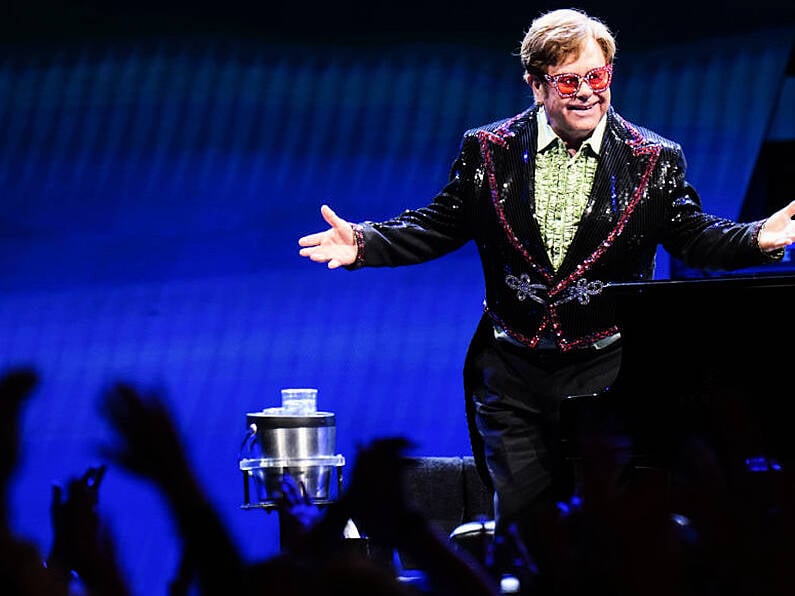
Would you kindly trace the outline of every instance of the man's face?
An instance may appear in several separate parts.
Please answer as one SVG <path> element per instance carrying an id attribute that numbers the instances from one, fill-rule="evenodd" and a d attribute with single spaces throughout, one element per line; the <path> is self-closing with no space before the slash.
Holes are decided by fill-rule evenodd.
<path id="1" fill-rule="evenodd" d="M 536 101 L 543 103 L 549 123 L 558 136 L 571 148 L 576 149 L 584 139 L 590 135 L 609 108 L 611 97 L 610 88 L 596 94 L 588 83 L 583 81 L 574 95 L 563 99 L 554 85 L 544 80 L 540 81 L 527 75 L 526 79 L 532 88 Z M 593 69 L 605 66 L 606 60 L 602 49 L 593 38 L 589 38 L 579 56 L 568 56 L 562 63 L 548 68 L 547 74 L 552 77 L 565 73 L 572 73 L 583 76 Z"/>

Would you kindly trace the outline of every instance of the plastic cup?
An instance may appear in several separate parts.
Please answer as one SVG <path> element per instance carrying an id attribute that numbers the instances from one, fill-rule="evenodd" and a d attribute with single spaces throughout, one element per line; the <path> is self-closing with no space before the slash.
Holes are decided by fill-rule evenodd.
<path id="1" fill-rule="evenodd" d="M 316 411 L 317 389 L 313 388 L 286 388 L 281 390 L 282 406 L 283 412 L 288 415 L 304 416 L 314 414 Z"/>

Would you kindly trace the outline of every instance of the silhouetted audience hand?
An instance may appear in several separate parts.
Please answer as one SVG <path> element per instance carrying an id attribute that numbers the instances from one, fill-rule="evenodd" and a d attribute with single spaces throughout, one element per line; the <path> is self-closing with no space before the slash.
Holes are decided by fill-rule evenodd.
<path id="1" fill-rule="evenodd" d="M 10 480 L 19 460 L 19 416 L 23 405 L 31 396 L 39 381 L 38 373 L 32 368 L 26 367 L 17 367 L 6 370 L 0 377 L 0 587 L 4 594 L 39 596 L 59 596 L 67 594 L 68 587 L 61 577 L 51 572 L 43 564 L 43 558 L 37 547 L 32 543 L 13 534 L 9 525 L 8 493 Z"/>
<path id="2" fill-rule="evenodd" d="M 115 545 L 106 526 L 97 512 L 99 487 L 106 470 L 103 466 L 91 467 L 80 477 L 70 479 L 65 493 L 60 485 L 54 485 L 52 489 L 51 516 L 53 535 L 53 541 L 48 558 L 48 568 L 62 575 L 67 582 L 71 579 L 73 571 L 91 594 L 123 595 L 129 592 L 117 559 Z"/>
<path id="3" fill-rule="evenodd" d="M 101 403 L 101 412 L 114 431 L 118 440 L 115 445 L 105 447 L 102 452 L 111 460 L 117 463 L 130 472 L 152 481 L 164 489 L 172 490 L 177 488 L 177 483 L 187 481 L 192 475 L 192 470 L 187 460 L 183 444 L 171 415 L 160 396 L 152 393 L 144 393 L 127 383 L 117 383 L 106 392 Z"/>
<path id="4" fill-rule="evenodd" d="M 102 395 L 100 410 L 115 432 L 117 440 L 115 445 L 104 446 L 103 452 L 112 460 L 128 471 L 151 481 L 165 496 L 183 542 L 183 566 L 178 570 L 179 576 L 173 586 L 183 585 L 183 578 L 195 575 L 201 592 L 210 594 L 230 594 L 241 592 L 243 562 L 239 552 L 218 514 L 207 499 L 196 478 L 187 456 L 187 451 L 179 435 L 175 421 L 159 395 L 151 393 L 144 394 L 128 383 L 117 383 Z M 194 574 L 185 565 L 194 569 Z"/>
<path id="5" fill-rule="evenodd" d="M 303 540 L 307 533 L 322 518 L 322 511 L 311 499 L 308 495 L 303 482 L 298 481 L 287 470 L 283 475 L 281 482 L 281 497 L 279 505 L 280 517 L 280 530 L 284 549 L 294 549 L 297 541 Z"/>
<path id="6" fill-rule="evenodd" d="M 406 536 L 405 523 L 416 514 L 406 497 L 404 485 L 404 473 L 408 465 L 405 453 L 414 446 L 406 437 L 388 437 L 373 440 L 369 445 L 358 447 L 348 488 L 341 499 L 350 510 L 357 527 L 372 540 L 390 545 L 398 545 Z"/>
<path id="7" fill-rule="evenodd" d="M 30 397 L 38 382 L 38 374 L 31 368 L 20 367 L 6 371 L 0 379 L 0 482 L 4 490 L 18 461 L 19 438 L 18 419 L 22 404 Z"/>

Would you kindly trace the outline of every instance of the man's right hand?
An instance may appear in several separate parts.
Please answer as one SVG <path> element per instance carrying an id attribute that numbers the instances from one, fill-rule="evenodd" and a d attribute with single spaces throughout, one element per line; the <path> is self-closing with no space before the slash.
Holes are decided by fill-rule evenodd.
<path id="1" fill-rule="evenodd" d="M 301 247 L 299 254 L 306 257 L 315 262 L 326 263 L 329 269 L 333 269 L 353 264 L 356 259 L 358 249 L 354 237 L 353 227 L 350 223 L 337 216 L 335 212 L 327 205 L 322 205 L 321 214 L 330 227 L 328 230 L 301 237 L 298 242 Z"/>

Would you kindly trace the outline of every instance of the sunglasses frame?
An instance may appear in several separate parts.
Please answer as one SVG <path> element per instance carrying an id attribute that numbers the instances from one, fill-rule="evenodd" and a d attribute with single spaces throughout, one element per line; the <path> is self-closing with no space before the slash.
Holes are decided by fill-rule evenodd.
<path id="1" fill-rule="evenodd" d="M 612 82 L 613 64 L 606 64 L 603 66 L 594 68 L 589 70 L 583 76 L 576 73 L 562 73 L 552 76 L 548 74 L 544 74 L 545 81 L 553 86 L 561 98 L 568 98 L 576 96 L 579 92 L 584 81 L 596 95 L 605 92 L 610 86 Z M 608 76 L 607 84 L 601 89 L 597 90 L 593 88 L 587 80 L 588 76 L 597 71 L 605 71 Z M 576 89 L 570 93 L 563 93 L 558 86 L 558 78 L 569 76 L 577 77 L 578 81 Z"/>

